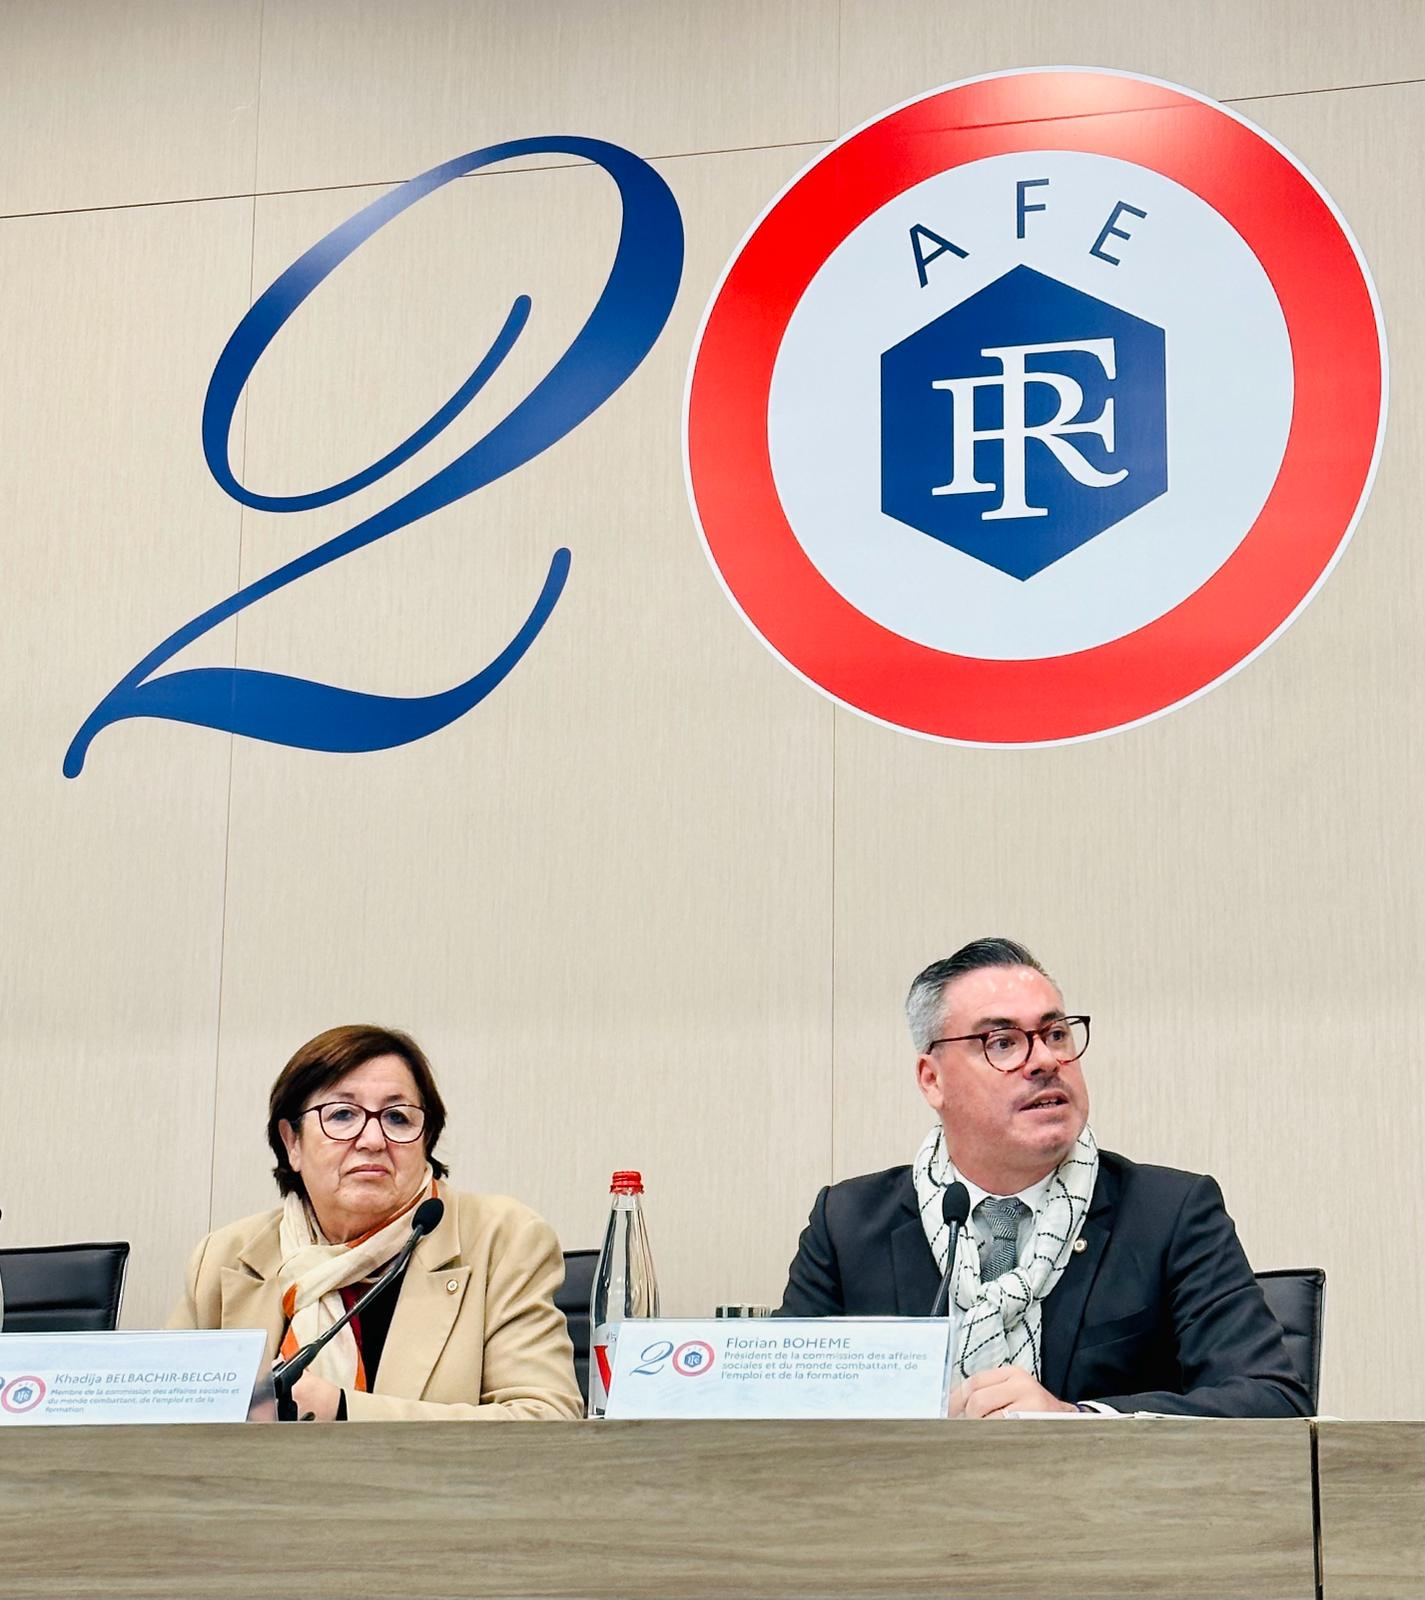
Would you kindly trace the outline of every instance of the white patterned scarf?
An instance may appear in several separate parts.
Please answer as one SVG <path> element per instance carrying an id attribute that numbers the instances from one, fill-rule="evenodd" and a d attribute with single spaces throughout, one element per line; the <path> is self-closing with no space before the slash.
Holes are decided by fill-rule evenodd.
<path id="1" fill-rule="evenodd" d="M 346 1307 L 338 1290 L 373 1277 L 398 1253 L 411 1234 L 410 1215 L 415 1206 L 438 1193 L 438 1183 L 427 1165 L 423 1185 L 409 1205 L 369 1233 L 347 1243 L 327 1242 L 304 1195 L 295 1193 L 286 1195 L 279 1227 L 279 1242 L 282 1259 L 278 1274 L 284 1313 L 289 1321 L 279 1354 L 286 1360 L 345 1315 Z M 356 1339 L 348 1323 L 317 1356 L 310 1369 L 339 1387 L 364 1391 L 369 1386 Z"/>
<path id="2" fill-rule="evenodd" d="M 957 1383 L 978 1371 L 1012 1363 L 1041 1377 L 1041 1303 L 1061 1278 L 1082 1227 L 1094 1189 L 1098 1168 L 1098 1146 L 1087 1123 L 1072 1148 L 1056 1169 L 1033 1219 L 1033 1235 L 1017 1266 L 987 1284 L 981 1280 L 979 1255 L 968 1226 L 960 1231 L 952 1289 L 954 1302 L 963 1314 L 951 1372 Z M 941 1197 L 945 1187 L 958 1179 L 944 1146 L 944 1131 L 938 1121 L 921 1145 L 913 1166 L 913 1180 L 924 1230 L 941 1274 L 946 1272 L 949 1230 L 942 1217 Z"/>

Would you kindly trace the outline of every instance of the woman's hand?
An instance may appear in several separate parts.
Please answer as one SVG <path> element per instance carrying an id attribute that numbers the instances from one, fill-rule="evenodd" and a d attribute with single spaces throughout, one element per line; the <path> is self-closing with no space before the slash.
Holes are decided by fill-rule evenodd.
<path id="1" fill-rule="evenodd" d="M 309 1370 L 298 1379 L 292 1390 L 292 1399 L 297 1408 L 299 1418 L 311 1412 L 317 1421 L 335 1421 L 341 1396 L 341 1389 L 324 1378 Z"/>

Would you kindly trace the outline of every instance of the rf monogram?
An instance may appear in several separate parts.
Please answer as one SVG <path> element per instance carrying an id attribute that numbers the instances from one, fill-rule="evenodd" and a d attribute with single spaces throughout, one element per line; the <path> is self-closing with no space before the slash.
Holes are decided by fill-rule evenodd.
<path id="1" fill-rule="evenodd" d="M 1101 440 L 1107 457 L 1114 454 L 1114 398 L 1106 398 L 1097 417 L 1083 420 L 1084 387 L 1066 372 L 1027 369 L 1027 358 L 1070 352 L 1087 354 L 1097 361 L 1107 381 L 1116 378 L 1114 340 L 1103 338 L 982 348 L 980 357 L 1000 363 L 1000 374 L 933 380 L 931 388 L 948 392 L 953 400 L 951 480 L 930 490 L 935 496 L 990 493 L 996 486 L 975 476 L 975 444 L 987 440 L 1000 441 L 1003 447 L 1002 494 L 999 504 L 980 513 L 982 521 L 1048 516 L 1049 507 L 1029 505 L 1026 496 L 1026 452 L 1030 441 L 1038 441 L 1076 482 L 1090 488 L 1108 488 L 1126 479 L 1129 469 L 1099 470 L 1068 437 L 1088 433 Z M 991 387 L 1001 392 L 1003 426 L 984 428 L 975 427 L 975 391 Z M 1031 385 L 1053 390 L 1055 413 L 1042 423 L 1030 424 L 1027 398 Z"/>
<path id="2" fill-rule="evenodd" d="M 1020 264 L 906 337 L 882 355 L 882 508 L 886 514 L 1020 581 L 1027 581 L 1167 491 L 1165 331 L 1101 298 Z"/>

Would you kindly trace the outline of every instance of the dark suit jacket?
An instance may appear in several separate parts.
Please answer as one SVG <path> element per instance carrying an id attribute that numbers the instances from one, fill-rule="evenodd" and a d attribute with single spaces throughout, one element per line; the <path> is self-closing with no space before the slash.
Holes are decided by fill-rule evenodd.
<path id="1" fill-rule="evenodd" d="M 1077 1250 L 1042 1307 L 1042 1384 L 1059 1399 L 1103 1401 L 1117 1409 L 1232 1417 L 1285 1417 L 1309 1413 L 1309 1400 L 1286 1352 L 1282 1330 L 1265 1304 L 1213 1178 L 1135 1162 L 1102 1150 L 1097 1181 Z M 821 1189 L 792 1264 L 780 1316 L 927 1315 L 941 1278 L 920 1221 L 910 1168 L 904 1165 Z"/>

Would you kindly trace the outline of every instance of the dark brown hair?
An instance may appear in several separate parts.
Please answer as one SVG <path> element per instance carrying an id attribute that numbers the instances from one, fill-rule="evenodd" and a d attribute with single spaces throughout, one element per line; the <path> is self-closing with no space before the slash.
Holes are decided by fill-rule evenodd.
<path id="1" fill-rule="evenodd" d="M 280 1073 L 270 1092 L 267 1135 L 277 1162 L 272 1172 L 282 1195 L 306 1192 L 299 1175 L 291 1168 L 278 1126 L 284 1120 L 292 1123 L 309 1097 L 319 1093 L 353 1070 L 378 1057 L 392 1054 L 402 1059 L 411 1071 L 425 1115 L 424 1150 L 435 1176 L 445 1178 L 449 1169 L 433 1155 L 446 1120 L 446 1111 L 427 1058 L 409 1034 L 372 1025 L 344 1025 L 326 1030 L 299 1048 Z"/>

